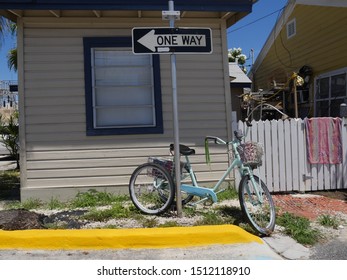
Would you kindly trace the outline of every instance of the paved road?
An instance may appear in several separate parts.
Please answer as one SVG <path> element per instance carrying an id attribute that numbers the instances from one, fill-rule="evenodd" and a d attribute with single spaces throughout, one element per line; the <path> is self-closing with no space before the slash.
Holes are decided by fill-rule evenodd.
<path id="1" fill-rule="evenodd" d="M 0 260 L 279 260 L 283 258 L 273 251 L 269 246 L 256 243 L 249 243 L 245 244 L 218 245 L 188 248 L 154 249 L 137 249 L 115 250 L 56 250 L 52 251 L 42 250 L 0 250 Z"/>
<path id="2" fill-rule="evenodd" d="M 313 250 L 312 254 L 309 259 L 318 260 L 347 260 L 347 228 L 343 228 L 345 229 L 342 229 L 340 234 L 338 238 L 332 240 L 324 244 L 317 245 Z"/>

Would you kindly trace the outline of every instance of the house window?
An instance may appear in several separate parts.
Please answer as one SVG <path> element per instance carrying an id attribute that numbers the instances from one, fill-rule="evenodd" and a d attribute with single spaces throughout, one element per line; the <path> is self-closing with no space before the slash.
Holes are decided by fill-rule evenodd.
<path id="1" fill-rule="evenodd" d="M 296 21 L 297 20 L 293 19 L 287 23 L 287 39 L 289 39 L 294 36 L 296 35 Z"/>
<path id="2" fill-rule="evenodd" d="M 345 68 L 340 70 L 324 74 L 320 76 L 315 79 L 315 117 L 338 117 L 340 110 L 340 104 L 347 102 L 347 88 L 346 84 L 347 76 L 347 68 Z"/>
<path id="3" fill-rule="evenodd" d="M 158 55 L 134 55 L 131 50 L 131 37 L 122 37 L 102 38 L 97 37 L 93 38 L 84 38 L 85 73 L 86 109 L 87 135 L 135 134 L 163 133 L 160 75 L 160 64 Z"/>

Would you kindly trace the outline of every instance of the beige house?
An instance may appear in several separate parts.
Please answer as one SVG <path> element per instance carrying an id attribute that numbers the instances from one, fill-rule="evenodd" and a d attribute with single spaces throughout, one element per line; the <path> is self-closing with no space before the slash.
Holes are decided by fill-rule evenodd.
<path id="1" fill-rule="evenodd" d="M 305 84 L 298 89 L 298 101 L 300 117 L 313 116 L 338 116 L 340 104 L 347 101 L 347 54 L 346 50 L 347 40 L 347 0 L 334 0 L 330 1 L 320 0 L 313 1 L 309 0 L 290 0 L 278 20 L 256 60 L 251 72 L 254 90 L 272 88 L 274 80 L 277 84 L 286 84 L 293 73 L 302 73 L 307 80 Z M 287 96 L 289 101 L 293 100 L 292 96 Z"/>
<path id="2" fill-rule="evenodd" d="M 8 1 L 0 0 L 0 14 L 16 22 L 18 27 L 18 58 L 21 164 L 21 198 L 37 197 L 43 199 L 54 197 L 66 199 L 81 191 L 91 189 L 127 192 L 130 175 L 139 164 L 146 162 L 148 156 L 168 156 L 169 144 L 173 141 L 172 94 L 170 63 L 170 55 L 133 55 L 131 36 L 133 27 L 169 27 L 168 21 L 162 19 L 162 10 L 168 10 L 168 1 L 157 0 L 149 1 L 106 1 L 24 0 Z M 226 165 L 228 158 L 217 149 L 212 156 L 214 163 L 211 172 L 204 162 L 203 144 L 205 135 L 215 135 L 226 139 L 231 137 L 231 116 L 230 85 L 228 67 L 226 29 L 252 11 L 253 0 L 235 0 L 203 1 L 175 0 L 175 10 L 180 11 L 180 20 L 175 22 L 177 27 L 211 28 L 212 32 L 213 54 L 201 54 L 177 55 L 177 71 L 180 141 L 198 150 L 194 160 L 199 181 L 214 181 Z"/>

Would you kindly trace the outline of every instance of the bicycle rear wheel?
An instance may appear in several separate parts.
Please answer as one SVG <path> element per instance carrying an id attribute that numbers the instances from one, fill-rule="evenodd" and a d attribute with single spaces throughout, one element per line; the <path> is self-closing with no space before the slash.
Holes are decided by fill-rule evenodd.
<path id="1" fill-rule="evenodd" d="M 149 214 L 160 214 L 166 211 L 171 205 L 174 199 L 175 192 L 173 180 L 167 170 L 158 164 L 150 163 L 145 163 L 136 168 L 131 176 L 129 184 L 129 192 L 132 201 L 137 208 L 144 213 Z"/>
<path id="2" fill-rule="evenodd" d="M 262 235 L 269 235 L 273 232 L 275 225 L 275 207 L 270 193 L 264 182 L 260 180 L 258 176 L 253 175 L 256 186 L 253 186 L 249 175 L 243 176 L 239 186 L 239 199 L 241 208 L 244 215 L 251 226 L 255 230 Z M 257 197 L 255 188 L 260 192 L 261 198 L 260 200 L 258 196 Z"/>

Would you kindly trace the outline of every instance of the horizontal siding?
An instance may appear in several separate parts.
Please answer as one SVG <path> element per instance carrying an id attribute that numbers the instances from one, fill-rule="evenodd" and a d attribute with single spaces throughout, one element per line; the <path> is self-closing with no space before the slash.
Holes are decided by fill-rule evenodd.
<path id="1" fill-rule="evenodd" d="M 169 56 L 161 56 L 161 76 L 164 128 L 164 134 L 152 135 L 86 136 L 84 78 L 83 36 L 131 36 L 131 26 L 118 28 L 109 28 L 116 23 L 111 22 L 103 28 L 93 28 L 83 21 L 75 24 L 77 28 L 66 29 L 64 23 L 48 22 L 25 19 L 24 40 L 25 115 L 27 183 L 24 187 L 28 189 L 49 188 L 112 186 L 126 186 L 133 170 L 151 155 L 164 156 L 169 154 L 168 146 L 173 140 L 172 105 L 171 72 Z M 198 154 L 192 157 L 199 180 L 208 181 L 215 180 L 226 166 L 227 158 L 224 151 L 212 148 L 213 167 L 209 168 L 205 163 L 203 145 L 205 135 L 215 135 L 226 139 L 227 131 L 224 80 L 221 33 L 217 23 L 211 25 L 213 32 L 213 55 L 177 55 L 178 99 L 181 142 L 196 148 Z M 195 21 L 194 26 L 203 25 L 203 21 Z"/>
<path id="2" fill-rule="evenodd" d="M 288 20 L 295 18 L 297 31 L 296 35 L 288 40 L 286 37 L 286 25 L 282 28 L 281 32 L 265 58 L 257 70 L 255 75 L 256 79 L 255 83 L 257 88 L 261 88 L 265 89 L 269 88 L 271 81 L 277 78 L 277 82 L 284 82 L 280 80 L 284 75 L 287 79 L 291 75 L 293 71 L 298 71 L 302 66 L 307 65 L 311 66 L 315 75 L 342 68 L 347 66 L 347 52 L 344 50 L 347 43 L 346 29 L 347 23 L 347 8 L 338 8 L 303 5 L 297 5 L 293 13 Z"/>

